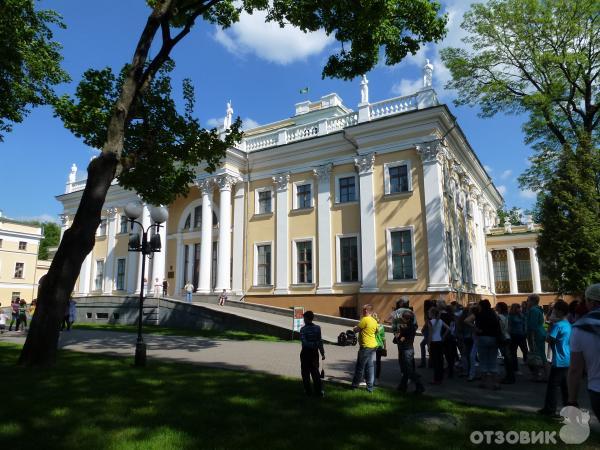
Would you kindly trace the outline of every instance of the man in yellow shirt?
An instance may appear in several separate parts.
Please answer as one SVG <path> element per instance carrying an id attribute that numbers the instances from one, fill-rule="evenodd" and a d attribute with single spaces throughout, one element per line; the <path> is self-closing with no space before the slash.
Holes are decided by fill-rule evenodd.
<path id="1" fill-rule="evenodd" d="M 372 393 L 374 380 L 374 358 L 377 346 L 376 336 L 378 325 L 377 321 L 372 317 L 373 309 L 372 305 L 366 303 L 362 310 L 362 318 L 354 331 L 360 333 L 359 338 L 359 348 L 353 381 L 352 382 L 352 389 L 358 388 L 359 384 L 365 375 L 365 368 L 366 372 L 367 391 Z"/>

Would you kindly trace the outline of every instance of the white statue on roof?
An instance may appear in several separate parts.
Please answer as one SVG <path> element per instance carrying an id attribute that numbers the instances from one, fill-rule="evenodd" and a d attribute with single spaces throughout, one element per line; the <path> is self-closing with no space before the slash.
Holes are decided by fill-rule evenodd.
<path id="1" fill-rule="evenodd" d="M 77 169 L 76 163 L 75 165 L 73 162 L 68 178 L 68 183 L 72 184 L 73 183 L 76 181 Z"/>
<path id="2" fill-rule="evenodd" d="M 230 99 L 227 103 L 226 115 L 224 119 L 224 129 L 226 130 L 230 128 L 232 124 L 232 122 L 233 110 L 231 101 Z"/>
<path id="3" fill-rule="evenodd" d="M 432 86 L 432 82 L 433 66 L 430 62 L 429 59 L 426 59 L 426 63 L 424 67 L 423 68 L 423 86 L 424 88 L 428 88 Z"/>
<path id="4" fill-rule="evenodd" d="M 361 103 L 368 103 L 369 101 L 368 81 L 367 77 L 363 73 L 361 80 Z"/>

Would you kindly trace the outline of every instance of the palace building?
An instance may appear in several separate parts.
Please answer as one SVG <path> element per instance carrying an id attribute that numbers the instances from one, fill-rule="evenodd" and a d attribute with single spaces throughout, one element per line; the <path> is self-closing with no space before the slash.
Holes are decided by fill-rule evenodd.
<path id="1" fill-rule="evenodd" d="M 370 103 L 367 78 L 361 81 L 361 102 L 352 110 L 334 92 L 317 101 L 297 103 L 293 117 L 245 131 L 243 140 L 234 148 L 229 149 L 218 170 L 210 175 L 198 166 L 196 179 L 187 197 L 181 197 L 168 206 L 169 220 L 160 230 L 163 248 L 146 266 L 149 293 L 166 278 L 170 296 L 179 296 L 188 280 L 195 286 L 197 299 L 227 290 L 233 298 L 245 296 L 246 301 L 285 307 L 299 304 L 324 314 L 354 316 L 363 303 L 374 303 L 379 311 L 387 311 L 401 295 L 407 295 L 415 306 L 436 295 L 462 300 L 492 296 L 510 278 L 506 295 L 536 288 L 541 291 L 535 253 L 527 249 L 529 262 L 537 276 L 529 287 L 514 270 L 514 258 L 523 252 L 507 252 L 517 234 L 494 228 L 503 200 L 446 104 L 440 104 L 431 84 L 432 65 L 425 65 L 422 89 L 414 94 Z M 139 291 L 141 275 L 140 253 L 128 253 L 128 222 L 122 208 L 138 196 L 114 183 L 109 189 L 94 248 L 84 261 L 76 290 L 79 295 L 128 295 Z M 63 204 L 63 230 L 68 226 L 79 204 L 85 181 L 77 178 L 77 167 L 73 166 L 64 193 L 56 198 Z M 222 130 L 230 127 L 233 111 L 229 103 Z M 143 224 L 150 225 L 150 205 L 144 205 Z M 535 246 L 535 237 L 525 248 Z"/>

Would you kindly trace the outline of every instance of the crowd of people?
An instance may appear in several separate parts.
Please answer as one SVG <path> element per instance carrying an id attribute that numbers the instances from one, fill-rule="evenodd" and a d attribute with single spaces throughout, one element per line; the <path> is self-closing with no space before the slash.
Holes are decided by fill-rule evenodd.
<path id="1" fill-rule="evenodd" d="M 33 299 L 31 303 L 27 304 L 26 300 L 18 297 L 11 300 L 10 311 L 10 317 L 6 314 L 4 310 L 0 308 L 0 333 L 3 334 L 6 330 L 6 324 L 9 322 L 8 331 L 13 331 L 13 325 L 16 332 L 27 332 L 28 328 L 28 323 L 30 323 L 35 313 L 37 300 Z M 61 322 L 60 331 L 66 330 L 70 331 L 71 327 L 76 319 L 76 302 L 72 297 L 67 304 L 63 318 Z"/>
<path id="2" fill-rule="evenodd" d="M 433 376 L 430 385 L 441 385 L 446 378 L 463 377 L 468 382 L 479 381 L 479 388 L 500 390 L 502 384 L 515 384 L 518 376 L 528 373 L 530 382 L 546 383 L 546 395 L 538 413 L 557 418 L 558 398 L 559 394 L 562 406 L 577 406 L 579 387 L 585 375 L 591 405 L 596 417 L 600 416 L 600 284 L 594 284 L 586 290 L 584 300 L 574 300 L 569 304 L 562 300 L 558 300 L 544 309 L 540 304 L 540 297 L 535 294 L 529 295 L 526 302 L 509 305 L 500 301 L 493 307 L 489 300 L 485 299 L 464 306 L 456 302 L 447 303 L 443 300 L 429 300 L 425 302 L 419 368 L 432 368 Z M 387 355 L 384 327 L 371 304 L 362 307 L 362 317 L 354 331 L 358 333 L 359 347 L 352 384 L 353 390 L 365 383 L 367 391 L 372 392 L 381 373 L 381 357 Z M 425 388 L 415 362 L 414 343 L 418 328 L 417 318 L 406 298 L 398 301 L 388 320 L 391 324 L 395 343 L 398 348 L 398 359 L 401 375 L 397 389 L 404 394 L 410 380 L 418 393 L 424 392 Z M 302 343 L 301 368 L 306 394 L 312 395 L 310 380 L 312 375 L 315 394 L 324 395 L 319 374 L 319 352 L 325 360 L 320 328 L 313 323 L 314 314 L 309 310 L 305 315 L 305 324 L 300 333 Z"/>

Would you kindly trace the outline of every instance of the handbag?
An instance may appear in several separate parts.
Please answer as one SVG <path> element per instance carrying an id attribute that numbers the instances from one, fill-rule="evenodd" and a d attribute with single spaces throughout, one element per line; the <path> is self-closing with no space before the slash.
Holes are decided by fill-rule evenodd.
<path id="1" fill-rule="evenodd" d="M 385 348 L 384 347 L 381 351 L 381 356 L 386 357 L 387 357 L 387 349 Z"/>
<path id="2" fill-rule="evenodd" d="M 323 368 L 320 373 L 320 378 L 323 379 L 325 378 L 325 373 Z"/>

